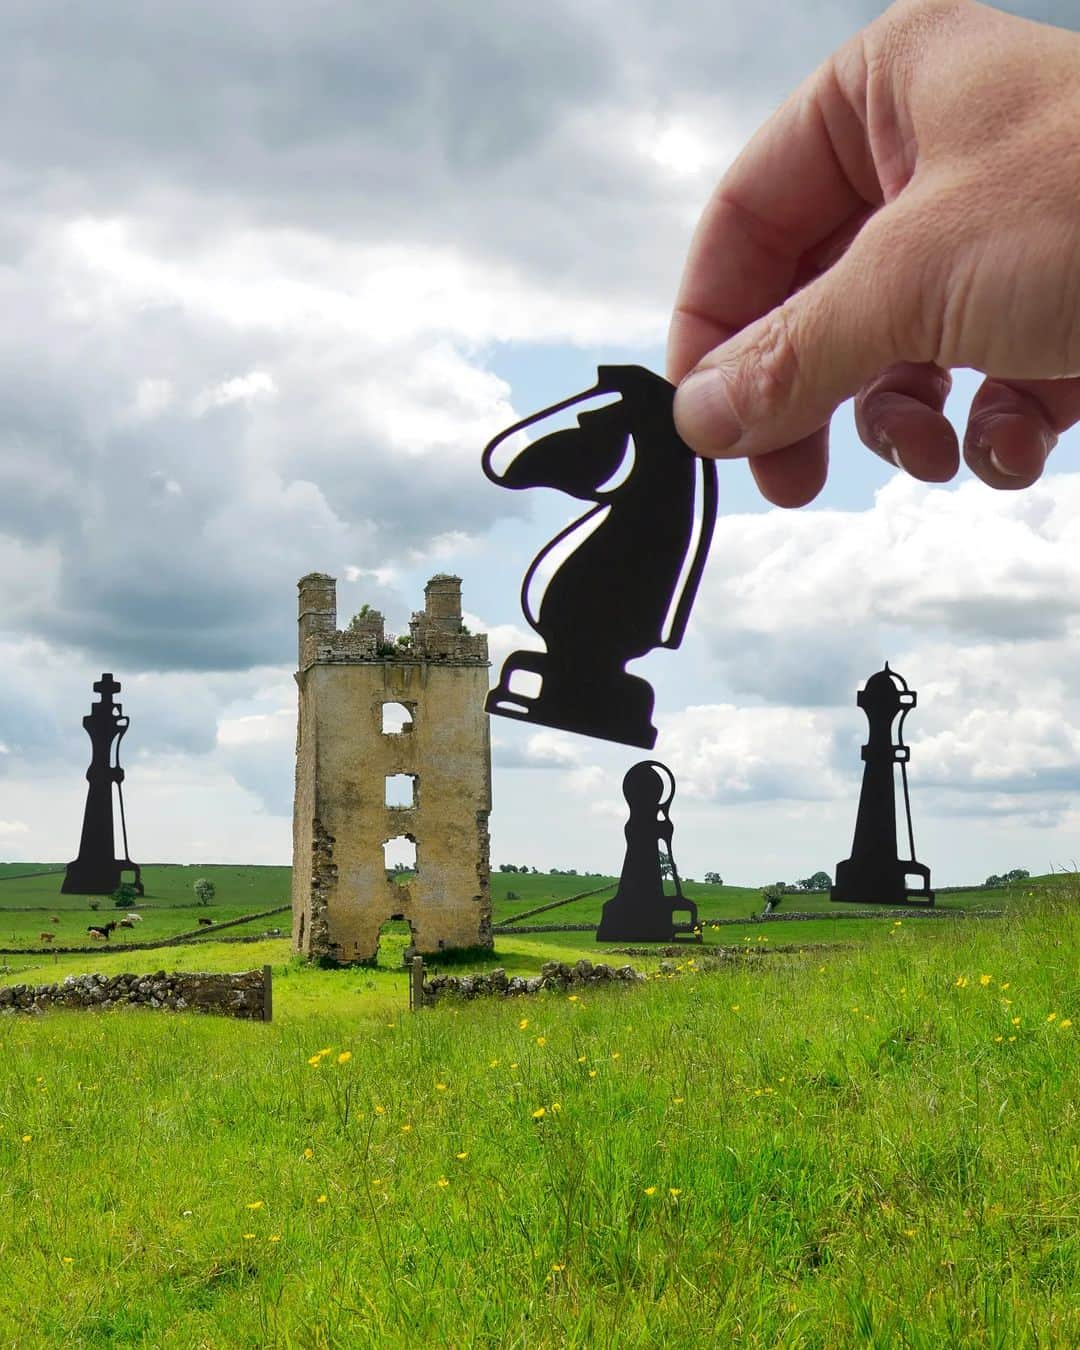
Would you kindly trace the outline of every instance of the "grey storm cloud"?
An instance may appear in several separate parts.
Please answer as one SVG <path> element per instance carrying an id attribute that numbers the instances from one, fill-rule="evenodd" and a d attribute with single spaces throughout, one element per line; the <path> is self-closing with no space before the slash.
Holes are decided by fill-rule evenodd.
<path id="1" fill-rule="evenodd" d="M 627 128 L 644 118 L 644 136 L 681 116 L 707 139 L 715 126 L 716 170 L 800 78 L 884 6 L 851 0 L 802 7 L 783 0 L 717 5 L 484 1 L 473 5 L 329 3 L 103 3 L 91 6 L 9 0 L 0 16 L 6 78 L 0 83 L 0 302 L 0 625 L 10 636 L 47 642 L 54 668 L 70 661 L 156 671 L 240 671 L 293 658 L 295 578 L 314 567 L 338 574 L 402 562 L 446 533 L 477 534 L 518 506 L 478 481 L 474 455 L 500 398 L 479 390 L 460 397 L 462 433 L 419 457 L 403 454 L 385 422 L 341 395 L 362 370 L 369 388 L 412 388 L 442 320 L 386 340 L 373 313 L 369 333 L 344 340 L 338 328 L 271 314 L 257 324 L 146 279 L 95 272 L 62 242 L 72 221 L 127 221 L 147 257 L 197 277 L 207 249 L 227 239 L 244 255 L 252 233 L 305 234 L 344 249 L 363 245 L 438 248 L 523 276 L 572 307 L 587 298 L 604 307 L 632 297 L 663 315 L 706 183 L 674 178 L 635 147 Z M 0 712 L 0 740 L 22 727 L 30 754 L 55 731 L 54 714 L 28 690 L 13 691 Z M 162 744 L 204 747 L 209 704 L 195 721 L 162 729 Z M 484 339 L 450 336 L 462 369 L 482 369 Z M 265 371 L 251 397 L 214 401 L 209 391 Z M 425 398 L 458 412 L 453 363 Z M 1009 7 L 1078 27 L 1072 5 Z"/>

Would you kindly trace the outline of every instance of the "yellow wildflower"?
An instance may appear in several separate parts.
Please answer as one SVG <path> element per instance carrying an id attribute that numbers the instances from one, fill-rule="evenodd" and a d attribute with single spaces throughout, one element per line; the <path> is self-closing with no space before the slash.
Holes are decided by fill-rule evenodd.
<path id="1" fill-rule="evenodd" d="M 669 1188 L 669 1193 L 672 1198 L 676 1198 L 682 1193 L 681 1188 L 674 1188 Z"/>
<path id="2" fill-rule="evenodd" d="M 621 1058 L 621 1052 L 617 1051 L 612 1052 L 611 1058 L 614 1060 Z"/>
<path id="3" fill-rule="evenodd" d="M 547 1042 L 545 1036 L 540 1036 L 536 1038 L 536 1043 L 541 1047 L 545 1046 Z"/>
<path id="4" fill-rule="evenodd" d="M 352 1059 L 352 1052 L 344 1051 L 337 1056 L 337 1061 L 340 1066 L 347 1063 Z"/>
<path id="5" fill-rule="evenodd" d="M 1002 1035 L 998 1035 L 994 1037 L 994 1043 L 1001 1043 L 1004 1039 Z"/>
<path id="6" fill-rule="evenodd" d="M 684 1104 L 685 1098 L 681 1097 L 676 1097 L 672 1099 L 672 1105 L 679 1105 Z"/>
<path id="7" fill-rule="evenodd" d="M 274 1243 L 280 1242 L 282 1236 L 278 1235 L 271 1235 L 268 1239 L 269 1242 Z"/>
<path id="8" fill-rule="evenodd" d="M 1052 1012 L 1047 1015 L 1046 1019 L 1047 1023 L 1051 1023 L 1057 1019 L 1057 1012 Z"/>
<path id="9" fill-rule="evenodd" d="M 542 1106 L 533 1111 L 532 1116 L 533 1120 L 541 1120 L 546 1114 L 546 1108 Z"/>
<path id="10" fill-rule="evenodd" d="M 304 1149 L 304 1158 L 309 1160 L 314 1157 L 314 1150 L 310 1147 Z"/>
<path id="11" fill-rule="evenodd" d="M 376 1115 L 384 1115 L 386 1112 L 386 1108 L 381 1105 L 377 1105 L 373 1108 Z"/>
<path id="12" fill-rule="evenodd" d="M 568 996 L 568 1001 L 573 1002 L 579 1002 L 579 996 L 577 994 Z"/>
<path id="13" fill-rule="evenodd" d="M 446 1177 L 440 1177 L 437 1181 L 436 1185 L 440 1188 L 447 1188 L 450 1183 Z"/>
<path id="14" fill-rule="evenodd" d="M 979 982 L 982 987 L 986 987 L 991 983 L 992 979 L 991 975 L 985 973 L 980 975 Z"/>
<path id="15" fill-rule="evenodd" d="M 70 1264 L 73 1262 L 73 1258 L 69 1256 L 65 1256 L 61 1258 L 64 1264 Z"/>
<path id="16" fill-rule="evenodd" d="M 552 1266 L 552 1273 L 559 1273 L 565 1270 L 565 1263 L 554 1263 Z"/>
<path id="17" fill-rule="evenodd" d="M 317 1197 L 317 1204 L 323 1204 L 327 1203 L 328 1197 L 324 1194 L 322 1194 Z"/>
<path id="18" fill-rule="evenodd" d="M 250 1210 L 258 1210 L 264 1206 L 264 1202 L 261 1200 L 257 1200 L 249 1203 L 245 1206 Z"/>
<path id="19" fill-rule="evenodd" d="M 447 1090 L 447 1083 L 436 1083 L 436 1090 L 442 1092 Z"/>
<path id="20" fill-rule="evenodd" d="M 513 1062 L 508 1066 L 510 1070 L 515 1070 L 519 1067 L 517 1062 Z"/>
<path id="21" fill-rule="evenodd" d="M 463 1151 L 456 1154 L 456 1158 L 459 1160 L 465 1160 L 469 1156 L 467 1151 Z"/>
<path id="22" fill-rule="evenodd" d="M 1021 1023 L 1021 1016 L 1016 1016 L 1011 1019 L 1011 1024 L 1014 1026 L 1019 1026 Z"/>
<path id="23" fill-rule="evenodd" d="M 529 1024 L 529 1018 L 522 1018 L 519 1022 L 519 1030 L 523 1030 L 527 1028 Z"/>
<path id="24" fill-rule="evenodd" d="M 588 1072 L 589 1078 L 595 1078 L 597 1075 L 597 1071 L 594 1069 Z"/>
<path id="25" fill-rule="evenodd" d="M 968 984 L 967 976 L 961 975 L 956 978 L 955 985 L 956 988 L 965 988 Z"/>
<path id="26" fill-rule="evenodd" d="M 314 1067 L 320 1066 L 322 1061 L 322 1056 L 318 1054 L 312 1056 L 307 1060 L 308 1064 Z"/>
<path id="27" fill-rule="evenodd" d="M 411 1132 L 413 1127 L 412 1127 L 411 1123 L 406 1123 L 401 1126 L 401 1132 L 406 1133 Z"/>
<path id="28" fill-rule="evenodd" d="M 500 1061 L 497 1058 L 489 1062 L 489 1068 L 493 1069 L 499 1066 Z"/>
<path id="29" fill-rule="evenodd" d="M 1071 1027 L 1072 1023 L 1071 1019 L 1066 1018 L 1059 1021 L 1059 1029 L 1066 1029 Z"/>
<path id="30" fill-rule="evenodd" d="M 586 1063 L 588 1058 L 584 1055 L 577 1056 L 577 1063 Z"/>
<path id="31" fill-rule="evenodd" d="M 30 1134 L 24 1134 L 22 1137 L 22 1142 L 26 1143 L 31 1141 L 32 1137 Z"/>
<path id="32" fill-rule="evenodd" d="M 557 1102 L 553 1102 L 551 1108 L 552 1112 L 556 1114 L 560 1113 L 562 1109 L 561 1103 Z"/>
<path id="33" fill-rule="evenodd" d="M 654 1184 L 654 1186 L 646 1187 L 643 1192 L 648 1196 L 653 1196 L 656 1192 L 657 1188 Z"/>
<path id="34" fill-rule="evenodd" d="M 256 1235 L 253 1233 L 245 1233 L 242 1235 L 244 1240 L 250 1240 L 254 1239 Z"/>

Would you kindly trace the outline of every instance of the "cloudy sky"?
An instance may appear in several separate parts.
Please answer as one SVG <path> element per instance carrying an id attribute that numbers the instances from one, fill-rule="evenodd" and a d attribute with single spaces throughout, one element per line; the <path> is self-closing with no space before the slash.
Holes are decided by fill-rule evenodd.
<path id="1" fill-rule="evenodd" d="M 592 382 L 597 363 L 627 360 L 662 369 L 667 317 L 692 227 L 712 184 L 762 119 L 835 46 L 885 7 L 870 0 L 573 3 L 281 0 L 60 5 L 53 0 L 10 0 L 3 6 L 0 159 L 0 587 L 0 858 L 65 861 L 78 847 L 88 743 L 80 723 L 101 670 L 116 672 L 133 726 L 124 744 L 129 832 L 135 860 L 287 862 L 290 858 L 296 578 L 314 569 L 338 576 L 341 621 L 368 600 L 400 631 L 435 570 L 463 575 L 466 608 L 500 660 L 522 631 L 516 584 L 529 558 L 568 517 L 562 503 L 490 488 L 477 468 L 485 440 L 512 420 Z M 1019 866 L 1039 871 L 1080 858 L 1080 438 L 1066 435 L 1042 484 L 1024 495 L 996 495 L 965 475 L 943 490 L 904 481 L 857 444 L 847 409 L 837 415 L 832 481 L 815 506 L 793 514 L 765 508 L 743 464 L 720 465 L 721 516 L 692 631 L 681 651 L 649 657 L 661 732 L 655 753 L 677 772 L 675 855 L 687 876 L 712 869 L 747 885 L 828 869 L 850 850 L 864 725 L 855 690 L 887 657 L 920 693 L 908 725 L 918 853 L 942 884 Z M 495 718 L 494 861 L 609 870 L 621 860 L 621 777 L 636 753 Z M 1073 0 L 1031 0 L 1005 9 L 1079 28 Z M 950 410 L 961 417 L 976 377 L 960 372 Z"/>

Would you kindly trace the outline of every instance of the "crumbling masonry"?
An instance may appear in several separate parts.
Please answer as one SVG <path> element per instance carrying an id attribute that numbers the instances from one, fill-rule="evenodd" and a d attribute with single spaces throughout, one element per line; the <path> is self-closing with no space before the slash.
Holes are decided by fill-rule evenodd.
<path id="1" fill-rule="evenodd" d="M 488 688 L 488 638 L 469 634 L 461 621 L 461 578 L 437 574 L 425 587 L 425 609 L 412 617 L 407 638 L 387 638 L 382 614 L 365 609 L 345 631 L 337 631 L 335 578 L 314 572 L 299 581 L 299 702 L 292 875 L 293 949 L 309 957 L 351 963 L 375 959 L 381 926 L 390 918 L 409 921 L 414 952 L 492 945 L 488 823 L 491 801 L 490 740 L 484 702 Z M 416 872 L 405 882 L 388 875 L 384 844 L 403 835 L 416 846 Z"/>

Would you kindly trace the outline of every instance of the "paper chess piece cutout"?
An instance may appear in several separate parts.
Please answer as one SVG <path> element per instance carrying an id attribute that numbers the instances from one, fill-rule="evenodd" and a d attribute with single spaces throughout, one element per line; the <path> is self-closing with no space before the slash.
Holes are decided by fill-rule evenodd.
<path id="1" fill-rule="evenodd" d="M 674 386 L 638 366 L 600 366 L 596 386 L 515 423 L 485 448 L 482 467 L 491 481 L 513 490 L 551 486 L 593 506 L 558 534 L 531 563 L 522 585 L 522 610 L 528 622 L 544 641 L 545 652 L 515 651 L 505 661 L 498 686 L 488 695 L 487 710 L 507 717 L 650 749 L 658 734 L 651 721 L 655 695 L 647 680 L 627 673 L 626 664 L 659 647 L 676 648 L 681 644 L 709 549 L 717 512 L 716 465 L 695 456 L 676 433 L 672 412 Z M 578 414 L 576 427 L 553 432 L 521 447 L 499 471 L 494 466 L 495 453 L 511 436 L 578 403 L 616 393 L 620 400 Z M 538 602 L 529 595 L 543 567 L 561 557 Z M 520 674 L 539 677 L 539 692 L 522 692 Z"/>

